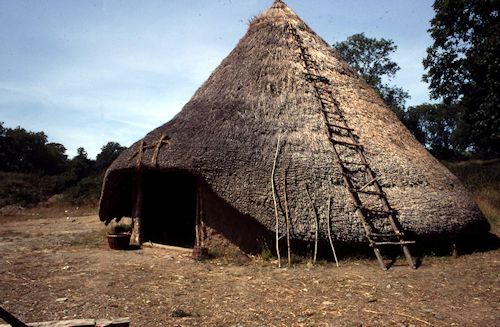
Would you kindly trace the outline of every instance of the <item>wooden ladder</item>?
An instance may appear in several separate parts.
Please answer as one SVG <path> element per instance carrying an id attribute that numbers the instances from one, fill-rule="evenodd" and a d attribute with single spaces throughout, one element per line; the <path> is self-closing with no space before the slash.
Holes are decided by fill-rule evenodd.
<path id="1" fill-rule="evenodd" d="M 334 95 L 331 81 L 321 74 L 318 64 L 314 61 L 299 35 L 295 26 L 288 24 L 288 31 L 294 38 L 299 46 L 301 59 L 304 63 L 307 72 L 305 77 L 312 85 L 321 106 L 320 110 L 325 124 L 328 136 L 333 148 L 334 160 L 340 169 L 344 183 L 351 196 L 354 205 L 355 211 L 361 222 L 367 238 L 382 269 L 387 270 L 388 266 L 384 263 L 380 248 L 384 246 L 395 245 L 400 245 L 410 268 L 416 268 L 408 246 L 416 242 L 407 240 L 397 217 L 397 212 L 392 209 L 382 188 L 379 181 L 366 158 L 363 146 L 358 142 L 358 138 L 348 124 Z"/>

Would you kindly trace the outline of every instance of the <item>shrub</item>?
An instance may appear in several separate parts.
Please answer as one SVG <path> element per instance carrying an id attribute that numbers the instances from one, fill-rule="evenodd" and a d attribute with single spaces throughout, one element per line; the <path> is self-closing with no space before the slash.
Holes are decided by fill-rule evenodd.
<path id="1" fill-rule="evenodd" d="M 500 159 L 494 160 L 473 160 L 455 163 L 445 163 L 450 170 L 457 176 L 468 190 L 472 193 L 475 200 L 485 217 L 494 225 L 500 224 Z"/>
<path id="2" fill-rule="evenodd" d="M 132 226 L 131 224 L 123 223 L 118 223 L 110 226 L 110 233 L 114 234 L 127 233 L 131 232 L 132 230 Z"/>
<path id="3" fill-rule="evenodd" d="M 64 192 L 64 200 L 76 205 L 89 204 L 95 205 L 98 202 L 102 183 L 102 175 L 93 175 L 84 178 L 78 182 L 75 186 L 71 187 Z"/>
<path id="4" fill-rule="evenodd" d="M 0 172 L 0 207 L 13 204 L 30 207 L 41 201 L 42 201 L 49 197 L 44 192 L 44 190 L 41 186 L 41 177 L 34 174 Z"/>

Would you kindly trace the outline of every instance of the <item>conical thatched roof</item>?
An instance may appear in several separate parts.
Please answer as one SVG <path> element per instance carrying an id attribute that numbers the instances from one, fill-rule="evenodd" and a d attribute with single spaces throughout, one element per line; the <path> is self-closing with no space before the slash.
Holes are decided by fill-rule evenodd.
<path id="1" fill-rule="evenodd" d="M 276 1 L 273 6 L 252 21 L 248 31 L 235 48 L 173 119 L 151 132 L 124 152 L 110 167 L 105 178 L 99 213 L 102 220 L 108 221 L 116 217 L 131 216 L 131 177 L 140 160 L 143 169 L 188 171 L 204 180 L 216 194 L 241 213 L 252 217 L 273 232 L 275 220 L 271 188 L 271 174 L 278 139 L 280 146 L 275 175 L 278 201 L 283 204 L 283 179 L 286 173 L 288 199 L 293 239 L 310 240 L 314 234 L 314 218 L 306 191 L 307 186 L 319 216 L 320 236 L 326 240 L 328 197 L 332 198 L 330 219 L 334 238 L 339 241 L 356 242 L 365 240 L 365 234 L 354 210 L 339 169 L 334 161 L 332 151 L 318 107 L 319 103 L 310 82 L 305 78 L 306 70 L 300 56 L 300 49 L 288 29 L 290 25 L 294 27 L 323 73 L 332 83 L 332 89 L 347 120 L 364 146 L 368 160 L 379 178 L 393 208 L 399 212 L 399 219 L 404 229 L 424 237 L 444 236 L 455 237 L 484 225 L 484 220 L 470 196 L 457 179 L 422 147 L 374 91 L 347 64 L 288 7 L 282 1 Z M 280 229 L 284 229 L 283 211 L 280 210 Z M 154 147 L 161 138 L 168 140 L 159 147 Z M 139 154 L 142 143 L 145 152 Z"/>

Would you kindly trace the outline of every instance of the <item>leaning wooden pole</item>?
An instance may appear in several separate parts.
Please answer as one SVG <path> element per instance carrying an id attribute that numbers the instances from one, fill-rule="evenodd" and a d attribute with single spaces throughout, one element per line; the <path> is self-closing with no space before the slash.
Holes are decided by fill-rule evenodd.
<path id="1" fill-rule="evenodd" d="M 286 230 L 287 249 L 288 261 L 288 267 L 292 266 L 291 265 L 291 256 L 290 235 L 290 225 L 289 210 L 287 196 L 287 173 L 285 169 L 284 177 L 284 181 L 283 185 L 284 189 L 284 198 L 285 210 Z"/>
<path id="2" fill-rule="evenodd" d="M 339 264 L 333 242 L 331 234 L 330 218 L 331 208 L 331 197 L 329 194 L 328 201 L 328 206 L 327 225 L 327 229 L 329 241 L 334 257 L 336 264 L 337 267 L 339 267 Z"/>
<path id="3" fill-rule="evenodd" d="M 314 265 L 316 263 L 318 246 L 319 230 L 319 221 L 318 216 L 311 197 L 309 192 L 307 188 L 307 186 L 305 186 L 305 188 L 311 207 L 314 214 L 315 228 L 315 240 L 313 258 L 312 264 Z"/>
<path id="4" fill-rule="evenodd" d="M 273 196 L 275 215 L 275 236 L 276 250 L 278 261 L 278 267 L 281 268 L 281 260 L 279 248 L 279 220 L 277 203 L 275 186 L 275 182 L 274 180 L 277 160 L 279 152 L 280 140 L 280 136 L 278 136 L 275 155 L 273 165 L 271 177 L 272 196 Z"/>

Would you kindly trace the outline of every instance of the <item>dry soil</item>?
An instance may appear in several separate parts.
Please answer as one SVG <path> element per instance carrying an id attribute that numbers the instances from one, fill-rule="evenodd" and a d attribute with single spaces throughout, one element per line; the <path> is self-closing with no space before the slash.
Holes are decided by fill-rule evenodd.
<path id="1" fill-rule="evenodd" d="M 313 267 L 302 262 L 291 268 L 278 269 L 275 263 L 255 258 L 237 263 L 221 258 L 200 262 L 191 259 L 189 253 L 182 251 L 148 248 L 126 251 L 110 250 L 106 244 L 104 227 L 95 216 L 42 217 L 34 216 L 0 217 L 0 305 L 27 322 L 61 319 L 130 317 L 132 326 L 499 326 L 500 322 L 499 302 L 499 271 L 500 250 L 478 253 L 457 257 L 425 257 L 419 270 L 411 270 L 401 261 L 386 272 L 382 271 L 375 260 L 343 260 L 339 269 L 333 263 L 320 263 Z"/>

